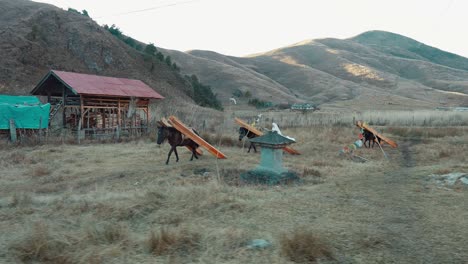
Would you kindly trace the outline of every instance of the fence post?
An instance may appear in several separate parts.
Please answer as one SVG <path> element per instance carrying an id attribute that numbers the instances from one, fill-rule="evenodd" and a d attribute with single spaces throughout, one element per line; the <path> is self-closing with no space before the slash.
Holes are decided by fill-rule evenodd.
<path id="1" fill-rule="evenodd" d="M 79 145 L 81 142 L 81 136 L 82 122 L 82 118 L 80 118 L 78 126 L 77 135 L 77 139 Z"/>
<path id="2" fill-rule="evenodd" d="M 39 122 L 39 129 L 38 133 L 39 132 L 38 134 L 39 142 L 41 142 L 42 134 L 42 117 L 40 117 Z"/>
<path id="3" fill-rule="evenodd" d="M 11 142 L 15 143 L 17 139 L 17 136 L 15 123 L 13 119 L 10 119 L 10 132 Z"/>

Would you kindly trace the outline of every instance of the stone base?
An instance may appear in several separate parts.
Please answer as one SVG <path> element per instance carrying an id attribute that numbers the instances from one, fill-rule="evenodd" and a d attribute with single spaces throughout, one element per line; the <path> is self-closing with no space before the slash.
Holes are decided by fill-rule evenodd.
<path id="1" fill-rule="evenodd" d="M 302 181 L 299 177 L 297 173 L 290 171 L 283 172 L 281 173 L 277 173 L 273 171 L 265 170 L 253 170 L 248 172 L 240 174 L 241 182 L 245 183 L 254 184 L 279 185 L 284 185 L 294 183 L 302 183 Z"/>

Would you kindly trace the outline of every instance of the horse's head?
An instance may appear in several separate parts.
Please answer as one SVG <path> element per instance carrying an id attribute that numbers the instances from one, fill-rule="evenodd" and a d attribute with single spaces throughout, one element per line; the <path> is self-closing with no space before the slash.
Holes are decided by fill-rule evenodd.
<path id="1" fill-rule="evenodd" d="M 246 135 L 247 137 L 248 132 L 249 132 L 246 128 L 242 127 L 240 127 L 239 130 L 239 141 L 241 141 Z"/>
<path id="2" fill-rule="evenodd" d="M 167 136 L 167 132 L 166 134 L 167 129 L 163 126 L 158 126 L 158 131 L 157 144 L 159 145 L 163 143 Z"/>

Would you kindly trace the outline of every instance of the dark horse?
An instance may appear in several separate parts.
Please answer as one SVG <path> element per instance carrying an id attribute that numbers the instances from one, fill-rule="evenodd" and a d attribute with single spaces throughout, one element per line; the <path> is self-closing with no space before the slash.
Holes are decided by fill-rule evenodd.
<path id="1" fill-rule="evenodd" d="M 258 136 L 247 129 L 243 127 L 240 127 L 239 130 L 239 141 L 241 141 L 246 135 L 248 139 L 256 137 Z M 258 152 L 256 150 L 255 144 L 251 142 L 249 147 L 248 152 L 248 154 L 253 146 L 254 152 Z"/>
<path id="2" fill-rule="evenodd" d="M 371 141 L 372 143 L 372 149 L 377 141 L 379 145 L 381 141 L 381 138 L 377 136 L 376 136 L 371 132 L 365 129 L 364 128 L 363 136 L 364 142 L 363 140 L 363 145 L 368 148 L 371 148 Z M 367 147 L 366 142 L 368 142 L 368 146 Z"/>
<path id="3" fill-rule="evenodd" d="M 159 145 L 163 143 L 167 139 L 171 147 L 167 157 L 166 166 L 169 162 L 170 157 L 173 151 L 176 156 L 176 162 L 180 161 L 178 155 L 176 148 L 178 146 L 187 146 L 191 148 L 192 154 L 190 161 L 192 161 L 194 157 L 198 160 L 196 149 L 200 146 L 192 140 L 188 138 L 183 136 L 181 132 L 172 127 L 159 126 L 158 129 L 158 133 L 157 144 Z"/>

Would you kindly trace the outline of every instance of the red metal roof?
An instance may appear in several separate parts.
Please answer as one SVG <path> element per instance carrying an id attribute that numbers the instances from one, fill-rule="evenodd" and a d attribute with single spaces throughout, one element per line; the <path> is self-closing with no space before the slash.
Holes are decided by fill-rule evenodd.
<path id="1" fill-rule="evenodd" d="M 162 96 L 140 80 L 100 76 L 94 75 L 60 71 L 52 70 L 53 74 L 79 94 L 110 96 L 135 97 L 144 98 L 162 99 L 165 97 Z"/>

